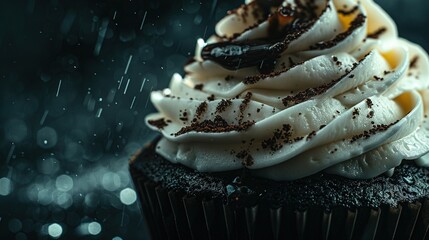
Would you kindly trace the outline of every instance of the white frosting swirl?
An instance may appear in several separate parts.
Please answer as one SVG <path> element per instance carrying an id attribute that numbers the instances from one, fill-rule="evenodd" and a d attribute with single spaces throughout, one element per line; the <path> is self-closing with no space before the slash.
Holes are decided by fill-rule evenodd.
<path id="1" fill-rule="evenodd" d="M 268 8 L 270 15 L 265 14 L 260 2 L 248 1 L 219 22 L 216 27 L 217 36 L 211 37 L 207 43 L 200 39 L 197 45 L 195 61 L 187 65 L 185 79 L 175 73 L 167 90 L 151 92 L 151 100 L 159 112 L 147 116 L 148 126 L 162 133 L 163 137 L 158 144 L 157 152 L 172 162 L 179 163 L 203 172 L 216 172 L 247 168 L 256 175 L 275 180 L 291 180 L 304 177 L 321 171 L 356 179 L 371 178 L 393 169 L 404 159 L 416 160 L 421 166 L 429 166 L 429 133 L 429 125 L 426 116 L 429 110 L 429 63 L 427 54 L 418 46 L 397 37 L 396 26 L 387 14 L 371 0 L 285 0 L 281 5 Z M 226 67 L 219 60 L 202 57 L 203 48 L 219 44 L 243 44 L 255 42 L 272 42 L 273 17 L 280 16 L 276 25 L 280 33 L 282 27 L 292 25 L 302 7 L 313 9 L 316 16 L 300 22 L 306 24 L 298 33 L 287 31 L 282 33 L 286 45 L 276 57 L 273 67 L 267 74 L 261 74 L 259 69 L 267 59 L 261 59 L 260 66 L 256 64 L 243 67 Z M 229 54 L 245 54 L 253 45 L 240 48 L 213 48 L 209 53 L 218 59 Z M 284 9 L 292 15 L 275 15 Z"/>

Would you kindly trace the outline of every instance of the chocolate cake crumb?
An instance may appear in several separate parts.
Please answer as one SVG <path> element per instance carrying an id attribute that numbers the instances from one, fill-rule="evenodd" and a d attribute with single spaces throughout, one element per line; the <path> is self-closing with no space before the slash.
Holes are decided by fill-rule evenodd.
<path id="1" fill-rule="evenodd" d="M 368 107 L 368 108 L 372 108 L 373 104 L 372 100 L 368 98 L 367 100 L 366 98 L 366 103 Z"/>
<path id="2" fill-rule="evenodd" d="M 356 17 L 351 23 L 348 29 L 344 32 L 339 34 L 333 39 L 328 41 L 316 43 L 316 44 L 310 47 L 311 50 L 322 50 L 334 47 L 335 46 L 342 41 L 352 34 L 355 30 L 363 26 L 365 22 L 366 16 L 362 14 L 360 14 L 356 16 Z"/>
<path id="3" fill-rule="evenodd" d="M 392 126 L 396 124 L 399 120 L 396 121 L 387 125 L 383 124 L 374 125 L 371 129 L 367 130 L 366 130 L 362 133 L 354 136 L 351 138 L 350 143 L 352 143 L 358 140 L 363 138 L 366 139 L 370 138 L 371 136 L 377 134 L 375 133 L 383 132 L 387 130 Z"/>
<path id="4" fill-rule="evenodd" d="M 414 56 L 411 60 L 410 63 L 409 68 L 412 69 L 417 67 L 417 63 L 419 59 L 419 58 L 418 56 Z"/>
<path id="5" fill-rule="evenodd" d="M 281 129 L 276 129 L 273 133 L 272 137 L 266 139 L 261 142 L 261 147 L 264 149 L 270 148 L 269 149 L 274 152 L 280 150 L 285 144 L 289 144 L 293 142 L 291 138 L 292 134 L 292 129 L 291 125 L 287 124 L 284 124 Z"/>
<path id="6" fill-rule="evenodd" d="M 231 75 L 227 75 L 225 78 L 225 81 L 229 81 L 233 79 L 235 77 Z"/>
<path id="7" fill-rule="evenodd" d="M 208 101 L 212 101 L 215 100 L 215 96 L 213 94 L 208 97 L 207 98 Z"/>
<path id="8" fill-rule="evenodd" d="M 252 166 L 254 164 L 254 160 L 253 157 L 246 151 L 244 150 L 240 152 L 235 156 L 241 160 L 243 166 L 248 167 Z"/>
<path id="9" fill-rule="evenodd" d="M 375 112 L 372 110 L 367 114 L 367 118 L 373 118 Z"/>
<path id="10" fill-rule="evenodd" d="M 198 121 L 200 117 L 201 119 L 201 117 L 207 110 L 208 105 L 207 102 L 203 102 L 197 107 L 196 112 L 196 113 L 195 117 Z"/>
<path id="11" fill-rule="evenodd" d="M 190 132 L 194 131 L 197 132 L 214 133 L 218 133 L 235 131 L 239 132 L 247 130 L 249 128 L 255 124 L 255 122 L 254 121 L 250 121 L 242 122 L 242 123 L 238 125 L 232 124 L 228 124 L 226 120 L 224 120 L 221 116 L 217 115 L 214 120 L 205 120 L 201 122 L 194 122 L 190 125 L 184 127 L 176 133 L 173 135 L 177 136 Z"/>
<path id="12" fill-rule="evenodd" d="M 352 74 L 348 77 L 350 78 L 354 78 L 354 76 L 356 75 Z"/>
<path id="13" fill-rule="evenodd" d="M 307 141 L 311 140 L 315 135 L 316 137 L 316 131 L 313 131 L 309 133 L 306 139 L 306 141 Z"/>
<path id="14" fill-rule="evenodd" d="M 164 127 L 168 126 L 168 125 L 164 118 L 159 118 L 161 119 L 153 120 L 149 120 L 148 123 L 149 124 L 159 129 L 164 129 Z"/>
<path id="15" fill-rule="evenodd" d="M 247 92 L 247 93 L 242 101 L 242 102 L 239 107 L 240 113 L 240 118 L 239 122 L 241 122 L 244 117 L 244 112 L 248 105 L 253 94 L 251 92 Z"/>
<path id="16" fill-rule="evenodd" d="M 375 80 L 379 81 L 383 81 L 385 79 L 381 77 L 380 77 L 373 75 L 375 76 L 373 76 Z"/>
<path id="17" fill-rule="evenodd" d="M 222 99 L 218 104 L 216 108 L 216 113 L 220 113 L 225 111 L 227 107 L 228 108 L 232 103 L 232 101 L 230 100 L 226 100 Z"/>
<path id="18" fill-rule="evenodd" d="M 312 88 L 309 88 L 298 93 L 294 95 L 288 96 L 282 99 L 282 102 L 286 108 L 303 102 L 313 97 L 321 94 L 325 92 L 349 74 L 359 65 L 358 63 L 354 63 L 352 68 L 351 70 L 347 70 L 346 73 L 337 79 L 333 80 L 330 82 L 320 86 Z M 369 53 L 363 57 L 359 62 L 359 63 L 365 60 Z"/>
<path id="19" fill-rule="evenodd" d="M 198 84 L 194 86 L 194 89 L 202 91 L 201 90 L 203 89 L 204 85 L 205 84 Z"/>
<path id="20" fill-rule="evenodd" d="M 387 28 L 386 27 L 382 27 L 378 29 L 374 32 L 367 35 L 368 38 L 378 39 L 383 33 L 387 31 Z"/>

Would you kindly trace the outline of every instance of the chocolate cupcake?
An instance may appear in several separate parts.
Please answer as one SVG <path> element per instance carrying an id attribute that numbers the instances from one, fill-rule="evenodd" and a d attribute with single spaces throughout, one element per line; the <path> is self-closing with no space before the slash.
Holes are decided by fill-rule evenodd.
<path id="1" fill-rule="evenodd" d="M 258 239 L 262 238 L 281 239 L 287 237 L 294 239 L 380 239 L 425 238 L 429 222 L 428 207 L 429 157 L 429 126 L 426 115 L 428 111 L 429 62 L 427 54 L 418 46 L 398 38 L 396 26 L 383 10 L 370 0 L 260 1 L 249 1 L 230 13 L 216 25 L 216 35 L 206 41 L 198 40 L 196 55 L 185 68 L 185 78 L 175 73 L 168 89 L 152 92 L 151 99 L 159 113 L 149 115 L 146 120 L 149 127 L 161 133 L 161 137 L 155 140 L 132 159 L 130 169 L 142 202 L 143 212 L 150 225 L 152 236 L 156 239 Z"/>

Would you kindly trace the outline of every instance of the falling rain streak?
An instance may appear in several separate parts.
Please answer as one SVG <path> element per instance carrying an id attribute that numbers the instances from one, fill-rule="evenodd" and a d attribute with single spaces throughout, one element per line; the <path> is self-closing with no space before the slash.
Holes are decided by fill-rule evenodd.
<path id="1" fill-rule="evenodd" d="M 146 78 L 145 77 L 142 81 L 142 83 L 140 89 L 140 94 L 143 90 L 144 86 L 146 82 Z"/>
<path id="2" fill-rule="evenodd" d="M 136 96 L 134 96 L 132 102 L 130 106 L 130 109 L 132 109 L 134 105 L 136 98 Z"/>
<path id="3" fill-rule="evenodd" d="M 12 157 L 15 150 L 15 146 L 16 146 L 14 142 L 13 144 L 12 142 L 11 147 L 7 156 L 6 161 L 6 165 L 8 165 Z"/>
<path id="4" fill-rule="evenodd" d="M 103 111 L 103 108 L 99 108 L 97 111 L 96 116 L 98 118 L 100 118 Z"/>
<path id="5" fill-rule="evenodd" d="M 128 73 L 129 67 L 133 57 L 133 55 L 130 55 L 128 61 L 128 62 L 125 69 L 124 74 L 125 75 Z"/>
<path id="6" fill-rule="evenodd" d="M 106 17 L 105 19 L 103 19 L 101 26 L 99 29 L 99 31 L 97 41 L 94 48 L 94 55 L 97 56 L 99 55 L 105 38 L 107 29 L 108 27 L 109 21 Z"/>
<path id="7" fill-rule="evenodd" d="M 60 92 L 62 81 L 63 80 L 59 80 L 58 89 L 57 87 L 56 97 L 58 97 Z"/>
<path id="8" fill-rule="evenodd" d="M 144 25 L 145 19 L 146 21 L 147 12 L 147 10 L 144 14 L 140 27 L 140 30 L 142 30 Z"/>
<path id="9" fill-rule="evenodd" d="M 123 93 L 125 95 L 127 93 L 130 82 L 131 79 L 129 77 L 128 79 Z"/>
<path id="10" fill-rule="evenodd" d="M 124 76 L 122 76 L 120 80 L 119 82 L 118 80 L 118 91 L 120 89 L 124 78 Z"/>
<path id="11" fill-rule="evenodd" d="M 44 123 L 48 115 L 49 111 L 47 110 L 46 109 L 40 121 L 40 122 L 41 127 Z"/>

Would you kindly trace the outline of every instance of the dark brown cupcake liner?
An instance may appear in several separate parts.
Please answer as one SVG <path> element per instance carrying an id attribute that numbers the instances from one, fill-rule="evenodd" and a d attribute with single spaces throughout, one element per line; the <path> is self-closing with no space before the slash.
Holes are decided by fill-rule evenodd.
<path id="1" fill-rule="evenodd" d="M 257 239 L 351 239 L 429 239 L 428 233 L 429 223 L 429 200 L 425 199 L 411 203 L 404 203 L 395 207 L 384 206 L 379 208 L 364 207 L 353 209 L 342 207 L 337 207 L 328 212 L 321 208 L 313 207 L 302 211 L 290 209 L 286 206 L 276 208 L 265 204 L 259 204 L 252 206 L 239 208 L 225 204 L 219 199 L 206 200 L 191 196 L 179 191 L 169 190 L 143 177 L 130 169 L 135 186 L 139 194 L 143 214 L 148 224 L 152 239 L 212 239 L 248 240 Z"/>

